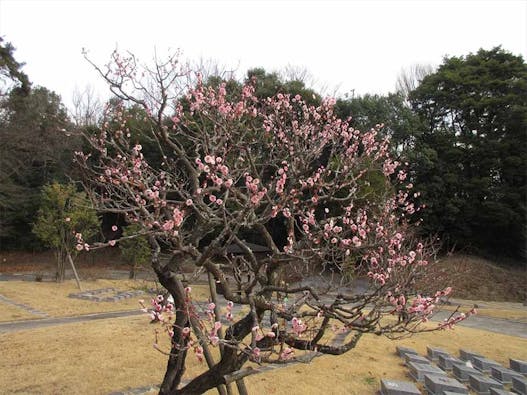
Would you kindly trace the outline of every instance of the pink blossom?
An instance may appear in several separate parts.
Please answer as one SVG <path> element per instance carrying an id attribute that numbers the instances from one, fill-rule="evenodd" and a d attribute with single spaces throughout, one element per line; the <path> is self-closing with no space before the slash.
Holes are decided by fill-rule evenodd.
<path id="1" fill-rule="evenodd" d="M 116 232 L 118 229 L 119 228 L 115 225 L 113 225 L 111 229 L 112 229 L 113 232 Z"/>
<path id="2" fill-rule="evenodd" d="M 287 347 L 281 352 L 280 357 L 280 359 L 285 360 L 287 360 L 293 358 L 294 354 L 294 350 L 288 347 Z"/>
<path id="3" fill-rule="evenodd" d="M 174 221 L 172 220 L 168 220 L 170 221 L 167 221 L 163 224 L 162 229 L 165 231 L 169 231 L 173 229 L 174 227 Z"/>
<path id="4" fill-rule="evenodd" d="M 116 245 L 116 241 L 115 240 L 111 240 L 108 242 L 110 246 L 115 246 Z"/>
<path id="5" fill-rule="evenodd" d="M 175 227 L 179 227 L 183 221 L 183 211 L 182 211 L 177 208 L 176 207 L 173 211 L 173 217 L 174 225 Z"/>
<path id="6" fill-rule="evenodd" d="M 216 163 L 215 162 L 215 161 L 214 157 L 210 156 L 211 155 L 206 155 L 204 159 L 205 161 L 205 163 L 212 164 Z"/>
<path id="7" fill-rule="evenodd" d="M 203 362 L 203 347 L 199 346 L 198 346 L 194 349 L 195 353 L 195 354 L 199 362 Z"/>

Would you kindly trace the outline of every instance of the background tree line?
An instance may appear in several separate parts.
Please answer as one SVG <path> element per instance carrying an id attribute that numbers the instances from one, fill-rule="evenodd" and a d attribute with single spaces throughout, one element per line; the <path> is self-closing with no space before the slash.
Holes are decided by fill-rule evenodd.
<path id="1" fill-rule="evenodd" d="M 380 123 L 385 125 L 383 132 L 392 139 L 392 151 L 402 162 L 408 162 L 411 181 L 420 194 L 414 197 L 425 209 L 414 215 L 414 221 L 423 220 L 420 231 L 423 235 L 440 236 L 446 249 L 456 248 L 476 253 L 520 259 L 526 257 L 527 230 L 527 66 L 523 58 L 512 54 L 498 47 L 459 57 L 447 57 L 435 71 L 429 67 L 419 67 L 402 74 L 395 93 L 340 98 L 337 103 L 338 114 L 342 117 L 351 116 L 355 128 L 367 130 Z M 93 92 L 87 91 L 75 94 L 75 108 L 69 115 L 59 96 L 45 88 L 33 86 L 14 56 L 14 47 L 0 37 L 0 249 L 39 249 L 42 245 L 31 230 L 42 202 L 41 188 L 53 182 L 79 181 L 72 165 L 72 153 L 84 144 L 75 131 L 81 129 L 87 134 L 97 130 L 102 106 L 94 98 Z M 246 79 L 256 79 L 256 96 L 263 97 L 278 93 L 298 94 L 311 104 L 320 104 L 321 94 L 308 87 L 302 75 L 283 76 L 260 68 L 248 70 Z M 129 107 L 124 110 L 132 113 L 137 121 L 131 131 L 146 157 L 157 155 L 140 107 Z M 102 218 L 102 239 L 116 221 Z M 217 85 L 224 80 L 220 75 L 206 77 L 206 84 Z M 121 106 L 118 98 L 111 98 L 106 106 Z M 230 88 L 242 87 L 240 82 L 228 80 Z"/>

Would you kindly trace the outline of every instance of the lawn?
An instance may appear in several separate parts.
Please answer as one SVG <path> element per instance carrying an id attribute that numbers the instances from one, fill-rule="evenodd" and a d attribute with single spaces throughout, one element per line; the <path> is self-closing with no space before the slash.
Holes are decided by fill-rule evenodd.
<path id="1" fill-rule="evenodd" d="M 0 363 L 0 393 L 46 393 L 107 394 L 113 391 L 159 383 L 162 379 L 167 357 L 153 349 L 154 328 L 143 315 L 125 318 L 79 323 L 0 334 L 0 348 L 4 352 Z M 327 394 L 369 394 L 378 390 L 380 378 L 407 379 L 406 370 L 395 353 L 396 344 L 409 345 L 425 355 L 427 345 L 442 347 L 456 355 L 459 348 L 468 348 L 507 365 L 509 356 L 527 360 L 527 340 L 468 328 L 458 327 L 454 330 L 423 334 L 397 342 L 373 335 L 365 335 L 355 349 L 340 357 L 326 356 L 318 358 L 309 364 L 296 365 L 247 378 L 246 383 L 251 394 L 319 394 L 323 388 Z M 73 282 L 62 283 L 0 282 L 0 293 L 18 302 L 25 303 L 52 316 L 62 316 L 138 308 L 137 298 L 116 302 L 93 302 L 69 298 L 67 294 L 78 292 Z M 523 319 L 527 316 L 525 308 L 519 305 L 481 302 L 483 315 L 504 316 Z M 85 289 L 113 287 L 122 290 L 144 288 L 151 286 L 141 281 L 118 280 L 99 280 L 83 283 Z M 3 320 L 26 319 L 28 313 L 0 302 L 0 315 Z M 191 353 L 185 377 L 192 378 L 203 369 Z M 197 298 L 206 299 L 205 285 L 193 286 L 193 295 Z M 473 301 L 462 301 L 463 305 L 470 306 Z M 162 337 L 168 347 L 167 339 Z"/>
<path id="2" fill-rule="evenodd" d="M 60 284 L 53 282 L 40 282 L 14 281 L 0 282 L 0 294 L 14 301 L 28 305 L 42 312 L 46 313 L 51 317 L 58 317 L 105 312 L 140 309 L 139 299 L 150 299 L 150 295 L 146 293 L 143 295 L 113 302 L 98 302 L 67 297 L 70 293 L 80 293 L 73 279 Z M 83 291 L 107 288 L 114 288 L 119 291 L 136 290 L 147 290 L 156 287 L 155 283 L 142 280 L 100 280 L 82 282 Z M 30 314 L 19 308 L 3 303 L 0 299 L 0 322 L 24 319 L 34 319 L 43 317 Z M 198 285 L 193 288 L 193 295 L 198 298 L 206 299 L 206 286 Z"/>
<path id="3" fill-rule="evenodd" d="M 0 362 L 0 393 L 44 393 L 107 394 L 113 391 L 159 383 L 163 378 L 166 356 L 153 349 L 153 328 L 143 316 L 73 324 L 9 333 L 0 335 L 0 347 L 4 354 Z M 423 334 L 397 342 L 373 335 L 364 336 L 355 349 L 340 357 L 328 356 L 317 358 L 310 364 L 296 365 L 247 378 L 246 383 L 251 394 L 319 394 L 322 388 L 328 394 L 369 394 L 378 390 L 380 378 L 407 379 L 406 370 L 395 353 L 396 344 L 409 345 L 425 355 L 427 345 L 434 345 L 445 349 L 456 355 L 459 348 L 468 348 L 504 364 L 508 363 L 508 357 L 527 359 L 527 340 L 473 329 L 459 327 L 454 330 Z M 193 377 L 203 368 L 191 354 L 185 378 Z"/>

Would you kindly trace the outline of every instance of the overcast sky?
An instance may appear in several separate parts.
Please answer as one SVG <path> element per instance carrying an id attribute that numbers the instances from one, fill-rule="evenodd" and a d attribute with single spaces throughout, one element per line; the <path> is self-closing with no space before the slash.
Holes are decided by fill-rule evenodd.
<path id="1" fill-rule="evenodd" d="M 482 48 L 489 49 L 500 44 L 508 51 L 527 57 L 527 0 L 473 1 L 396 1 L 191 1 L 146 1 L 74 0 L 50 1 L 0 0 L 0 35 L 16 47 L 16 60 L 26 62 L 24 70 L 35 84 L 42 85 L 59 93 L 68 106 L 73 89 L 93 85 L 101 92 L 105 92 L 96 74 L 81 56 L 81 48 L 89 50 L 91 58 L 98 64 L 106 63 L 113 49 L 129 50 L 146 62 L 152 59 L 154 48 L 161 54 L 179 48 L 187 58 L 211 58 L 230 68 L 236 68 L 241 76 L 247 68 L 261 66 L 268 70 L 279 70 L 288 65 L 304 67 L 330 92 L 337 88 L 340 95 L 354 90 L 356 94 L 389 92 L 394 90 L 397 76 L 401 69 L 416 63 L 438 65 L 445 55 L 464 55 Z"/>

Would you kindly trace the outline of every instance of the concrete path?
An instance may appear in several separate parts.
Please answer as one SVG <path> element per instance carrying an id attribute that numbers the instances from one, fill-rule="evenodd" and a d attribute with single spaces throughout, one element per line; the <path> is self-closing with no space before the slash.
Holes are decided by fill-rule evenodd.
<path id="1" fill-rule="evenodd" d="M 132 310 L 102 313 L 91 314 L 68 317 L 49 318 L 8 322 L 0 323 L 0 334 L 9 332 L 32 329 L 43 327 L 68 324 L 72 323 L 140 315 L 144 313 L 139 310 Z M 479 329 L 523 338 L 527 338 L 527 323 L 512 320 L 475 315 L 456 325 Z M 447 311 L 443 311 L 434 315 L 433 320 L 439 322 L 448 317 L 451 313 Z M 240 311 L 240 307 L 235 305 L 232 313 L 235 315 Z M 225 307 L 226 301 L 221 297 L 220 306 Z M 223 319 L 225 326 L 230 323 Z"/>
<path id="2" fill-rule="evenodd" d="M 527 338 L 527 323 L 523 322 L 500 318 L 489 317 L 476 314 L 457 324 L 457 325 L 471 328 L 479 329 L 502 334 L 520 337 Z M 433 321 L 441 321 L 450 316 L 451 312 L 447 311 L 441 311 L 434 315 Z"/>
<path id="3" fill-rule="evenodd" d="M 31 320 L 0 323 L 0 333 L 57 325 L 79 322 L 145 314 L 138 310 L 91 314 L 70 317 L 37 319 Z M 519 337 L 527 338 L 527 322 L 521 322 L 507 319 L 487 317 L 480 315 L 475 315 L 457 325 L 473 328 Z M 35 275 L 26 273 L 14 273 L 6 274 L 0 273 L 0 281 L 24 280 L 29 281 L 34 281 Z M 347 289 L 348 292 L 355 293 L 364 292 L 367 288 L 367 282 L 359 279 L 355 283 L 352 289 Z M 118 270 L 109 270 L 104 277 L 113 278 L 127 278 L 128 271 Z M 310 285 L 316 288 L 320 281 L 319 277 L 304 279 L 301 283 L 295 285 Z M 444 311 L 436 314 L 433 319 L 435 321 L 441 321 L 449 316 L 450 312 Z M 226 306 L 226 301 L 220 297 L 220 302 L 221 306 Z M 233 313 L 238 313 L 238 306 L 235 305 Z M 140 274 L 147 276 L 147 272 Z"/>
<path id="4" fill-rule="evenodd" d="M 28 305 L 14 301 L 8 298 L 1 294 L 0 295 L 0 302 L 17 307 L 24 310 L 29 313 L 35 315 L 42 317 L 46 317 L 49 315 L 32 307 Z"/>
<path id="5" fill-rule="evenodd" d="M 19 321 L 5 322 L 0 322 L 0 334 L 5 333 L 24 330 L 34 329 L 51 326 L 61 325 L 79 322 L 94 321 L 94 320 L 107 319 L 139 315 L 144 313 L 139 310 L 135 309 L 133 310 L 90 314 L 67 317 L 63 317 L 39 319 Z"/>

